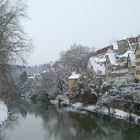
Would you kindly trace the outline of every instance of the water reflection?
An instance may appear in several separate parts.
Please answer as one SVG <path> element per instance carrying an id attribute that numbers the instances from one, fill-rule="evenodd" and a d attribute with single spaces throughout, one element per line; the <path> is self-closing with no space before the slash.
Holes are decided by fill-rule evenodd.
<path id="1" fill-rule="evenodd" d="M 10 104 L 9 108 L 11 112 L 11 114 L 7 123 L 0 131 L 0 140 L 27 140 L 25 139 L 34 140 L 94 140 L 92 139 L 99 140 L 134 140 L 139 140 L 140 138 L 140 132 L 139 134 L 140 127 L 136 125 L 130 124 L 124 121 L 117 120 L 113 120 L 106 117 L 102 117 L 96 114 L 83 114 L 68 112 L 64 112 L 52 106 L 48 106 L 44 104 L 32 105 L 19 101 L 18 104 L 14 104 Z"/>

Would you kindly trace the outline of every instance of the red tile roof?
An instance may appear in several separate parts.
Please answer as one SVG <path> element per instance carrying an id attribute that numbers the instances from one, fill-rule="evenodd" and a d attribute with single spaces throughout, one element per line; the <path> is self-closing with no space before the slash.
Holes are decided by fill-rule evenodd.
<path id="1" fill-rule="evenodd" d="M 109 46 L 103 48 L 96 51 L 96 55 L 102 54 L 107 52 L 108 49 L 113 49 L 113 45 Z"/>

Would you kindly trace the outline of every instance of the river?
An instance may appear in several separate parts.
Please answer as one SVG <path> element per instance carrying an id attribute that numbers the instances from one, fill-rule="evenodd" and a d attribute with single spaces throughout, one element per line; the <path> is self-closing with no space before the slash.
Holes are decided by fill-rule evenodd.
<path id="1" fill-rule="evenodd" d="M 120 120 L 112 119 L 95 114 L 87 114 L 83 113 L 83 114 L 75 112 L 62 111 L 62 109 L 57 108 L 53 106 L 48 106 L 44 104 L 32 105 L 22 102 L 16 102 L 16 104 L 13 104 L 15 103 L 9 105 L 10 114 L 8 119 L 5 124 L 0 130 L 0 140 L 140 140 L 140 126 L 128 123 L 128 122 Z"/>

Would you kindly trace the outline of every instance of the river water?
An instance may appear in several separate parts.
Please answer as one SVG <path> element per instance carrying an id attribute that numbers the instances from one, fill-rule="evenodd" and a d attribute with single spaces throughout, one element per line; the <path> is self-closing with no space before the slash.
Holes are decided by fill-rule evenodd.
<path id="1" fill-rule="evenodd" d="M 20 103 L 13 104 L 9 106 L 9 109 L 11 113 L 8 120 L 5 125 L 0 130 L 0 140 L 140 140 L 140 126 L 135 125 L 124 121 L 112 119 L 95 114 L 89 114 L 64 111 L 53 106 L 48 106 L 44 104 L 32 105 L 27 104 L 19 102 Z"/>

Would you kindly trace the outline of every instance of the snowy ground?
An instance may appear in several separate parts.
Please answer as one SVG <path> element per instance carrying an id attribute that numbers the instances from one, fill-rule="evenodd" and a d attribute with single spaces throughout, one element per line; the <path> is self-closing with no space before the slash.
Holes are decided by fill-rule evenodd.
<path id="1" fill-rule="evenodd" d="M 0 126 L 2 126 L 8 118 L 8 110 L 6 105 L 1 101 L 0 102 Z"/>

